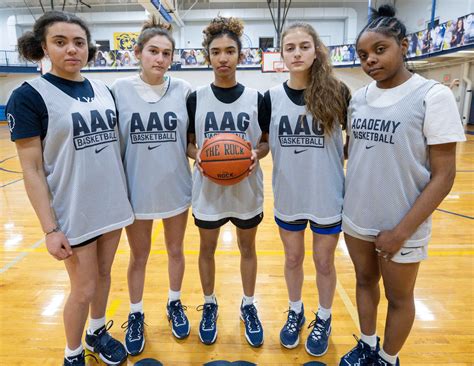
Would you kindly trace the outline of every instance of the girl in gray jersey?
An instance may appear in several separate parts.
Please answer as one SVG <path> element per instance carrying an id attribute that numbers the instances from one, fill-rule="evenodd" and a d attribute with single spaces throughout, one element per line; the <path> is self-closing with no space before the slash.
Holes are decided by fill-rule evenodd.
<path id="1" fill-rule="evenodd" d="M 111 337 L 107 331 L 113 323 L 105 324 L 105 313 L 110 285 L 110 271 L 120 237 L 120 229 L 133 221 L 133 214 L 127 196 L 125 179 L 120 157 L 115 105 L 111 93 L 102 82 L 86 80 L 79 71 L 94 57 L 95 47 L 91 45 L 91 34 L 84 22 L 73 14 L 50 11 L 37 20 L 32 31 L 19 38 L 18 48 L 21 55 L 30 60 L 39 61 L 46 55 L 50 59 L 52 66 L 49 75 L 30 81 L 15 91 L 9 103 L 10 127 L 24 173 L 25 187 L 31 203 L 35 210 L 45 233 L 46 246 L 50 254 L 58 260 L 63 260 L 69 275 L 71 290 L 64 308 L 64 320 L 67 343 L 64 360 L 64 366 L 85 366 L 85 357 L 81 340 L 89 309 L 91 318 L 85 339 L 87 348 L 99 354 L 100 358 L 109 365 L 119 365 L 126 359 L 127 354 L 122 344 Z M 23 102 L 19 99 L 26 90 L 35 99 L 30 107 L 44 106 L 44 114 L 37 114 L 33 111 L 28 117 L 15 119 L 20 116 L 22 111 L 15 108 Z M 36 127 L 20 137 L 16 138 L 16 129 L 27 130 L 21 125 L 47 126 L 45 136 L 39 133 L 42 127 Z"/>
<path id="2" fill-rule="evenodd" d="M 306 351 L 313 356 L 321 356 L 327 352 L 331 325 L 331 310 L 336 284 L 336 272 L 334 264 L 334 254 L 341 229 L 341 219 L 344 181 L 343 164 L 344 158 L 341 126 L 345 121 L 350 94 L 346 86 L 337 80 L 333 74 L 327 50 L 312 26 L 306 23 L 294 23 L 282 33 L 281 54 L 290 74 L 289 80 L 283 84 L 269 90 L 265 95 L 266 106 L 270 109 L 270 144 L 273 160 L 273 174 L 274 212 L 285 251 L 285 277 L 289 298 L 289 308 L 287 320 L 280 333 L 280 343 L 287 348 L 295 348 L 299 342 L 299 333 L 305 321 L 304 309 L 301 297 L 303 281 L 303 263 L 305 251 L 304 236 L 308 220 L 313 234 L 313 259 L 317 273 L 316 280 L 319 298 L 319 308 L 315 318 L 307 328 L 312 328 L 305 344 Z"/>
<path id="3" fill-rule="evenodd" d="M 427 246 L 431 231 L 431 214 L 450 191 L 455 177 L 455 156 L 456 142 L 465 140 L 454 97 L 447 87 L 413 74 L 405 67 L 404 60 L 408 47 L 405 27 L 394 15 L 394 8 L 383 5 L 359 35 L 356 46 L 364 72 L 374 79 L 372 83 L 356 92 L 350 104 L 348 123 L 349 149 L 343 215 L 343 229 L 347 246 L 355 268 L 357 285 L 356 291 L 361 337 L 356 347 L 342 357 L 340 365 L 400 365 L 398 355 L 411 329 L 415 317 L 414 288 L 420 262 L 427 257 Z M 379 347 L 379 340 L 376 334 L 377 308 L 380 298 L 379 281 L 382 276 L 388 305 L 383 346 Z"/>
<path id="4" fill-rule="evenodd" d="M 135 222 L 126 228 L 131 250 L 128 272 L 128 283 L 131 305 L 131 309 L 126 324 L 125 345 L 128 353 L 135 356 L 141 353 L 145 347 L 143 298 L 146 264 L 150 253 L 153 219 L 163 219 L 164 234 L 168 255 L 169 291 L 166 309 L 173 335 L 179 339 L 187 337 L 190 331 L 190 326 L 180 300 L 180 294 L 185 266 L 185 260 L 183 252 L 183 242 L 191 198 L 191 172 L 186 154 L 188 118 L 186 111 L 186 99 L 191 89 L 189 83 L 165 75 L 172 61 L 175 42 L 171 35 L 171 25 L 159 24 L 153 16 L 143 27 L 135 48 L 135 54 L 141 65 L 140 75 L 117 80 L 112 87 L 118 109 L 123 161 L 128 185 L 129 196 L 136 218 Z"/>
<path id="5" fill-rule="evenodd" d="M 240 20 L 233 18 L 216 17 L 204 31 L 205 37 L 203 45 L 207 53 L 207 61 L 211 64 L 214 74 L 214 83 L 200 88 L 188 98 L 188 111 L 190 119 L 188 153 L 190 157 L 196 160 L 193 176 L 192 206 L 196 224 L 199 228 L 200 238 L 199 270 L 205 301 L 202 306 L 203 314 L 199 329 L 200 340 L 205 344 L 213 344 L 217 336 L 217 327 L 218 305 L 214 294 L 215 268 L 214 256 L 220 229 L 229 220 L 237 226 L 237 239 L 241 253 L 241 262 L 240 266 L 244 295 L 240 308 L 241 318 L 244 322 L 246 339 L 251 346 L 258 347 L 263 344 L 263 331 L 254 302 L 254 296 L 257 268 L 257 261 L 255 243 L 257 228 L 263 217 L 263 176 L 257 160 L 268 154 L 267 128 L 261 124 L 261 115 L 259 107 L 262 98 L 257 91 L 243 86 L 236 81 L 236 67 L 242 56 L 240 36 L 243 32 L 243 26 Z M 204 140 L 217 133 L 234 133 L 251 142 L 253 163 L 250 168 L 251 173 L 246 179 L 232 186 L 222 186 L 214 183 L 205 177 L 199 164 L 199 154 Z"/>

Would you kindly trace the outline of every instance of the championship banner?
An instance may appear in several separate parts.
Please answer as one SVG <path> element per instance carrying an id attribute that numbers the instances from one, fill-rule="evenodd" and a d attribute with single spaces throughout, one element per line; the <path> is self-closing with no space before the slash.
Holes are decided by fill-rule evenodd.
<path id="1" fill-rule="evenodd" d="M 140 33 L 138 32 L 114 32 L 114 49 L 117 50 L 133 50 L 134 47 L 136 43 Z"/>

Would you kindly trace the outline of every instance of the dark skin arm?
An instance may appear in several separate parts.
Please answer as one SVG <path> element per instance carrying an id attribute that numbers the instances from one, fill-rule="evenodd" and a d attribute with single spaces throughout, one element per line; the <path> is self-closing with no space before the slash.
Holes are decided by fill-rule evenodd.
<path id="1" fill-rule="evenodd" d="M 456 153 L 456 143 L 447 143 L 449 144 L 429 145 L 429 157 L 432 174 L 429 182 L 415 202 L 413 206 L 395 228 L 380 232 L 375 241 L 375 246 L 378 251 L 379 256 L 389 259 L 399 251 L 405 241 L 409 239 L 419 226 L 428 218 L 444 199 L 450 191 L 454 182 L 456 170 L 455 151 Z"/>

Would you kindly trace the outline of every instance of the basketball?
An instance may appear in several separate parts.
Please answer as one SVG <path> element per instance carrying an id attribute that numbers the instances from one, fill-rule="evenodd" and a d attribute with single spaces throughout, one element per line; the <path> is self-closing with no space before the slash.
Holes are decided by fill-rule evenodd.
<path id="1" fill-rule="evenodd" d="M 247 175 L 251 164 L 252 149 L 249 142 L 234 134 L 228 133 L 223 133 L 212 137 L 204 142 L 200 155 L 202 168 L 206 177 L 217 184 L 224 185 L 232 185 L 237 183 L 244 179 Z"/>

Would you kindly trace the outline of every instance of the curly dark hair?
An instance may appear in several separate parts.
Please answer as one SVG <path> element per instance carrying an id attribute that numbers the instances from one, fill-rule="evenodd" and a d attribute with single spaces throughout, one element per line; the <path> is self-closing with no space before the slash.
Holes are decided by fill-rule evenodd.
<path id="1" fill-rule="evenodd" d="M 238 47 L 238 52 L 240 55 L 242 48 L 242 44 L 240 38 L 243 34 L 244 26 L 242 20 L 234 17 L 227 17 L 217 16 L 216 18 L 212 19 L 208 26 L 203 30 L 204 38 L 202 45 L 206 52 L 206 58 L 209 63 L 209 47 L 213 40 L 220 37 L 227 36 L 236 42 Z"/>
<path id="2" fill-rule="evenodd" d="M 29 31 L 23 34 L 18 40 L 18 50 L 20 55 L 25 59 L 32 61 L 40 61 L 45 55 L 42 47 L 46 42 L 46 36 L 48 28 L 55 23 L 61 22 L 79 25 L 86 33 L 88 49 L 88 58 L 87 62 L 90 62 L 95 56 L 97 50 L 96 46 L 91 43 L 91 34 L 86 22 L 77 16 L 71 13 L 59 11 L 50 11 L 45 13 L 39 18 L 36 21 L 33 27 L 33 31 Z"/>

